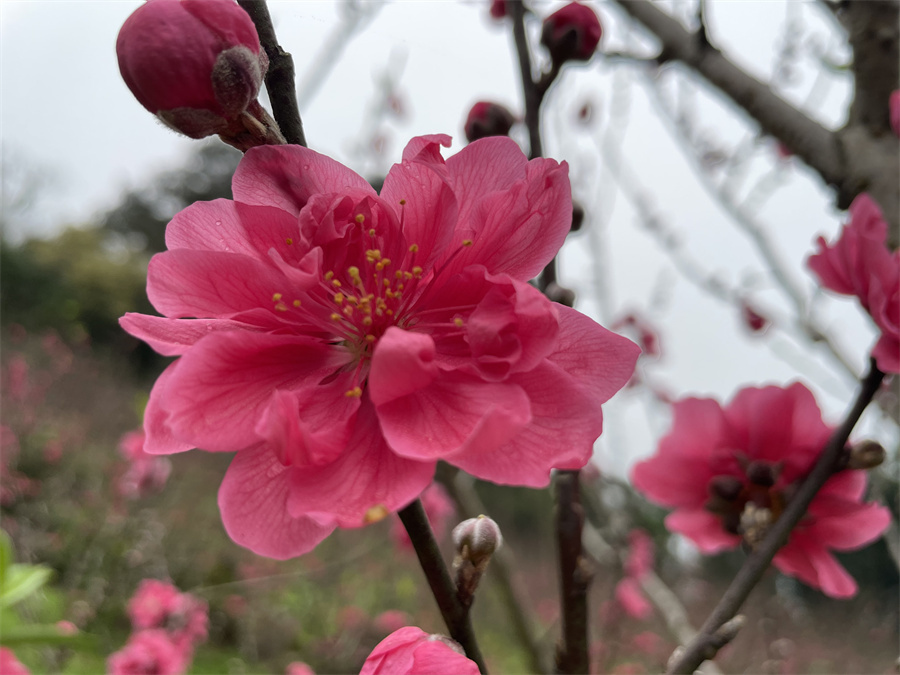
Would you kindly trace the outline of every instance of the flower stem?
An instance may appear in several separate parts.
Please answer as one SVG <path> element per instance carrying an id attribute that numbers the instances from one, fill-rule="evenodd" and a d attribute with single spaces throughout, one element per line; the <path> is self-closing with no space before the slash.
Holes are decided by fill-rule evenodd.
<path id="1" fill-rule="evenodd" d="M 733 618 L 754 587 L 760 580 L 778 551 L 786 543 L 793 527 L 800 521 L 816 494 L 838 468 L 838 461 L 853 428 L 879 388 L 885 376 L 872 359 L 869 372 L 863 380 L 858 396 L 843 422 L 832 434 L 815 465 L 781 515 L 760 544 L 747 558 L 730 585 L 702 627 L 699 633 L 670 664 L 667 673 L 693 673 L 704 660 L 713 658 L 722 645 L 717 637 L 722 626 Z"/>
<path id="2" fill-rule="evenodd" d="M 247 12 L 256 27 L 261 43 L 269 59 L 269 66 L 265 79 L 274 117 L 288 143 L 307 147 L 297 101 L 293 60 L 289 53 L 285 52 L 278 43 L 267 4 L 264 0 L 238 0 L 238 4 Z"/>
<path id="3" fill-rule="evenodd" d="M 476 663 L 482 675 L 488 675 L 484 660 L 476 641 L 468 609 L 462 605 L 457 596 L 457 592 L 443 559 L 421 502 L 417 499 L 398 513 L 413 545 L 422 568 L 451 637 L 463 647 L 467 657 Z"/>
<path id="4" fill-rule="evenodd" d="M 562 612 L 562 633 L 556 654 L 557 672 L 567 674 L 589 673 L 587 591 L 593 576 L 591 564 L 582 549 L 582 534 L 584 523 L 584 510 L 580 501 L 579 471 L 564 470 L 557 472 L 555 481 L 556 497 L 555 523 L 559 558 L 561 608 Z"/>

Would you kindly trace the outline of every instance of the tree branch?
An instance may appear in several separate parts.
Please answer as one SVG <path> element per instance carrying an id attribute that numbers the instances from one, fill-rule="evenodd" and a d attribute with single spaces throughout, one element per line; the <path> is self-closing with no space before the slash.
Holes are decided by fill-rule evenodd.
<path id="1" fill-rule="evenodd" d="M 445 565 L 421 502 L 418 499 L 397 513 L 408 533 L 437 604 L 451 637 L 463 647 L 467 656 L 477 664 L 482 675 L 488 675 L 484 660 L 476 641 L 468 609 L 461 604 L 457 596 L 456 588 Z"/>
<path id="2" fill-rule="evenodd" d="M 589 673 L 587 593 L 593 574 L 591 564 L 582 549 L 582 534 L 584 523 L 584 511 L 580 501 L 579 471 L 562 470 L 557 472 L 555 480 L 556 496 L 556 509 L 555 518 L 558 552 L 559 557 L 562 633 L 557 649 L 557 669 L 559 673 L 570 674 Z"/>
<path id="3" fill-rule="evenodd" d="M 280 47 L 277 40 L 269 11 L 265 0 L 238 0 L 238 4 L 249 14 L 255 25 L 262 45 L 269 59 L 269 66 L 265 79 L 274 117 L 288 143 L 306 147 L 307 145 L 297 103 L 294 76 L 294 67 L 292 57 Z"/>
<path id="4" fill-rule="evenodd" d="M 655 34 L 661 44 L 659 62 L 678 60 L 693 69 L 755 119 L 764 132 L 778 139 L 794 154 L 815 170 L 826 183 L 838 188 L 837 205 L 844 209 L 861 192 L 868 191 L 881 206 L 892 232 L 891 243 L 896 246 L 900 237 L 900 147 L 889 134 L 877 135 L 862 122 L 869 116 L 851 114 L 849 126 L 837 132 L 831 132 L 778 96 L 764 83 L 752 77 L 731 61 L 719 50 L 707 45 L 673 18 L 646 0 L 615 0 L 621 8 Z M 872 64 L 863 68 L 868 75 L 883 67 L 893 70 L 893 87 L 897 80 L 897 1 L 848 3 L 861 17 L 860 39 L 850 43 L 863 54 L 877 52 Z M 884 81 L 880 78 L 871 91 L 865 87 L 857 93 L 862 100 L 874 99 L 876 103 L 859 103 L 864 107 L 880 107 L 880 117 L 887 113 L 888 105 Z M 884 19 L 889 12 L 893 20 Z M 882 28 L 889 24 L 894 30 Z"/>
<path id="5" fill-rule="evenodd" d="M 815 465 L 781 515 L 776 521 L 756 550 L 751 553 L 702 627 L 698 635 L 670 665 L 667 673 L 691 674 L 705 660 L 714 657 L 719 648 L 716 637 L 720 629 L 733 618 L 754 587 L 760 580 L 778 551 L 787 541 L 791 531 L 801 519 L 818 491 L 833 474 L 851 432 L 865 409 L 872 400 L 885 376 L 876 366 L 872 359 L 869 372 L 862 382 L 858 396 L 843 422 L 832 435 Z"/>

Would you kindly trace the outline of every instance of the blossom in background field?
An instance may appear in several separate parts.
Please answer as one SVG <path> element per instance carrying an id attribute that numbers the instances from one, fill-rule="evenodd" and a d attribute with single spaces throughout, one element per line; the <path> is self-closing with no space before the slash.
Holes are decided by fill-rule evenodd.
<path id="1" fill-rule="evenodd" d="M 119 450 L 122 457 L 128 461 L 128 468 L 116 481 L 117 491 L 123 496 L 129 499 L 139 499 L 161 491 L 165 485 L 171 471 L 171 462 L 166 458 L 149 454 L 144 451 L 145 435 L 143 431 L 133 431 L 123 435 L 119 443 Z"/>
<path id="2" fill-rule="evenodd" d="M 205 602 L 188 593 L 183 593 L 171 584 L 154 579 L 143 579 L 128 604 L 128 613 L 134 629 L 165 628 L 175 643 L 192 647 L 206 640 L 208 628 L 208 608 Z"/>
<path id="3" fill-rule="evenodd" d="M 796 382 L 788 387 L 745 388 L 723 409 L 716 400 L 691 398 L 675 402 L 673 428 L 661 441 L 656 455 L 634 467 L 632 484 L 652 501 L 676 510 L 665 518 L 666 527 L 691 539 L 704 554 L 736 547 L 744 540 L 753 547 L 778 517 L 800 482 L 809 473 L 831 434 L 809 389 Z M 835 598 L 855 595 L 857 584 L 830 552 L 857 549 L 875 540 L 887 527 L 891 516 L 886 508 L 873 503 L 863 503 L 866 480 L 865 472 L 846 470 L 832 476 L 821 489 L 773 562 L 778 569 Z"/>
<path id="4" fill-rule="evenodd" d="M 807 264 L 825 288 L 841 294 L 856 296 L 881 331 L 881 336 L 871 352 L 880 370 L 886 373 L 900 373 L 900 251 L 891 252 L 886 245 L 888 228 L 879 206 L 866 194 L 860 194 L 850 206 L 850 221 L 844 226 L 838 239 L 830 246 L 822 236 L 818 238 L 819 251 L 808 259 Z"/>
<path id="5" fill-rule="evenodd" d="M 478 675 L 480 671 L 475 663 L 466 657 L 461 647 L 449 638 L 439 635 L 430 635 L 416 627 L 405 627 L 396 631 L 379 643 L 365 661 L 359 675 Z"/>
<path id="6" fill-rule="evenodd" d="M 30 675 L 30 670 L 23 664 L 19 661 L 15 654 L 11 649 L 4 647 L 0 647 L 0 674 L 5 675 Z"/>
<path id="7" fill-rule="evenodd" d="M 166 230 L 168 250 L 150 260 L 147 295 L 164 317 L 127 314 L 120 323 L 164 355 L 181 355 L 155 383 L 145 415 L 148 453 L 173 453 L 193 448 L 237 453 L 219 491 L 219 504 L 227 531 L 235 541 L 263 555 L 285 559 L 310 550 L 336 527 L 361 527 L 405 506 L 430 484 L 440 458 L 478 477 L 499 483 L 539 487 L 548 484 L 551 469 L 583 467 L 602 428 L 601 405 L 625 384 L 633 370 L 639 348 L 571 309 L 551 302 L 528 283 L 553 258 L 567 235 L 572 211 L 567 166 L 546 158 L 528 161 L 512 139 L 497 137 L 474 142 L 446 161 L 439 153 L 450 137 L 439 135 L 413 139 L 386 178 L 380 197 L 359 175 L 327 157 L 299 146 L 261 147 L 248 151 L 234 175 L 232 200 L 193 204 L 175 217 Z"/>
<path id="8" fill-rule="evenodd" d="M 290 662 L 286 668 L 285 675 L 315 675 L 315 673 L 309 665 L 303 662 Z"/>
<path id="9" fill-rule="evenodd" d="M 149 673 L 156 675 L 180 675 L 186 672 L 191 660 L 191 655 L 173 642 L 167 632 L 161 629 L 150 629 L 133 633 L 123 649 L 112 654 L 107 661 L 107 675 L 137 675 Z"/>
<path id="10" fill-rule="evenodd" d="M 646 598 L 640 585 L 640 581 L 647 573 L 653 569 L 654 559 L 654 547 L 653 540 L 644 530 L 634 529 L 629 532 L 628 539 L 628 551 L 624 565 L 624 576 L 617 584 L 615 591 L 615 598 L 626 614 L 637 619 L 647 619 L 652 613 L 652 607 Z"/>
<path id="11" fill-rule="evenodd" d="M 442 541 L 447 532 L 449 520 L 455 513 L 453 504 L 442 485 L 433 482 L 420 496 L 422 504 L 437 541 Z M 408 534 L 402 523 L 396 515 L 392 524 L 391 533 L 392 538 L 400 549 L 412 551 L 412 544 Z"/>

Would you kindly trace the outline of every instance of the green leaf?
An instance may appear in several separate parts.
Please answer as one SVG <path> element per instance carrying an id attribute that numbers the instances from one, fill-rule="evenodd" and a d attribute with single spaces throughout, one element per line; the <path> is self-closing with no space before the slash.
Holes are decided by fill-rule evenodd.
<path id="1" fill-rule="evenodd" d="M 48 567 L 19 564 L 13 564 L 8 567 L 0 589 L 0 608 L 8 607 L 20 601 L 33 594 L 49 581 L 52 571 Z"/>
<path id="2" fill-rule="evenodd" d="M 0 636 L 0 644 L 13 647 L 25 644 L 40 644 L 63 645 L 71 646 L 77 643 L 82 644 L 91 640 L 93 636 L 82 633 L 70 633 L 61 629 L 55 625 L 45 625 L 34 624 L 22 626 L 6 626 Z"/>
<path id="3" fill-rule="evenodd" d="M 9 537 L 5 531 L 0 530 L 0 588 L 4 587 L 7 572 L 9 567 L 13 561 L 13 549 Z"/>

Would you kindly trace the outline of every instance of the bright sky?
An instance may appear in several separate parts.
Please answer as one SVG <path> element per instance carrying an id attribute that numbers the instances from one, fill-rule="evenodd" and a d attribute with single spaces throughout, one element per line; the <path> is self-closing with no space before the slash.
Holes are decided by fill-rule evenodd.
<path id="1" fill-rule="evenodd" d="M 547 155 L 570 161 L 574 193 L 590 211 L 588 227 L 600 232 L 601 268 L 611 293 L 610 309 L 602 310 L 596 299 L 590 235 L 581 232 L 563 251 L 562 272 L 565 283 L 578 291 L 581 310 L 608 319 L 631 307 L 653 314 L 662 334 L 664 357 L 649 373 L 674 395 L 697 393 L 729 399 L 740 386 L 804 379 L 830 414 L 839 415 L 851 397 L 851 381 L 806 345 L 771 333 L 763 338 L 749 336 L 736 313 L 685 282 L 641 225 L 633 204 L 616 191 L 609 164 L 598 160 L 597 148 L 610 115 L 623 122 L 615 127 L 626 169 L 640 184 L 637 188 L 666 225 L 679 233 L 686 251 L 722 280 L 742 287 L 765 308 L 783 311 L 789 308 L 746 238 L 731 223 L 720 206 L 703 190 L 657 114 L 651 87 L 634 70 L 597 59 L 588 66 L 570 69 L 551 93 L 545 124 Z M 34 165 L 55 181 L 28 221 L 28 233 L 47 234 L 64 224 L 87 222 L 91 214 L 113 205 L 122 190 L 140 184 L 157 171 L 176 166 L 195 142 L 164 129 L 134 100 L 119 77 L 114 47 L 118 29 L 139 1 L 5 0 L 0 5 L 0 140 L 13 172 Z M 321 90 L 302 113 L 310 146 L 364 171 L 354 147 L 377 93 L 376 80 L 389 70 L 398 83 L 405 116 L 388 122 L 384 169 L 397 160 L 408 137 L 424 133 L 449 132 L 459 149 L 465 113 L 476 99 L 493 99 L 516 109 L 520 96 L 507 26 L 489 19 L 486 2 L 418 1 L 387 3 L 348 44 Z M 752 73 L 768 80 L 786 44 L 800 49 L 792 79 L 779 92 L 827 124 L 840 125 L 850 89 L 845 75 L 823 72 L 812 55 L 817 51 L 844 58 L 839 34 L 813 3 L 710 1 L 713 39 Z M 801 265 L 817 233 L 835 234 L 840 222 L 828 192 L 810 172 L 791 159 L 778 178 L 779 190 L 756 211 L 760 222 L 777 237 L 789 266 L 807 290 L 813 284 Z M 751 149 L 746 179 L 738 193 L 744 195 L 777 161 L 772 143 L 755 139 L 743 116 L 728 109 L 719 96 L 698 92 L 669 67 L 656 80 L 663 90 L 691 103 L 697 126 L 710 143 L 727 151 L 744 142 Z M 270 2 L 280 43 L 293 54 L 301 84 L 316 67 L 316 56 L 347 10 L 341 2 Z M 634 458 L 652 451 L 652 429 L 665 430 L 666 418 L 649 420 L 633 396 L 625 395 L 609 407 L 601 465 L 621 473 Z M 826 305 L 824 317 L 861 370 L 873 331 L 849 300 Z M 603 49 L 635 51 L 649 48 L 612 3 L 595 3 L 605 30 Z M 588 100 L 596 111 L 593 123 L 586 127 L 575 124 L 575 112 Z M 546 15 L 562 3 L 535 4 Z M 690 17 L 690 4 L 680 2 L 674 10 Z M 785 34 L 785 25 L 796 25 L 801 31 Z"/>

